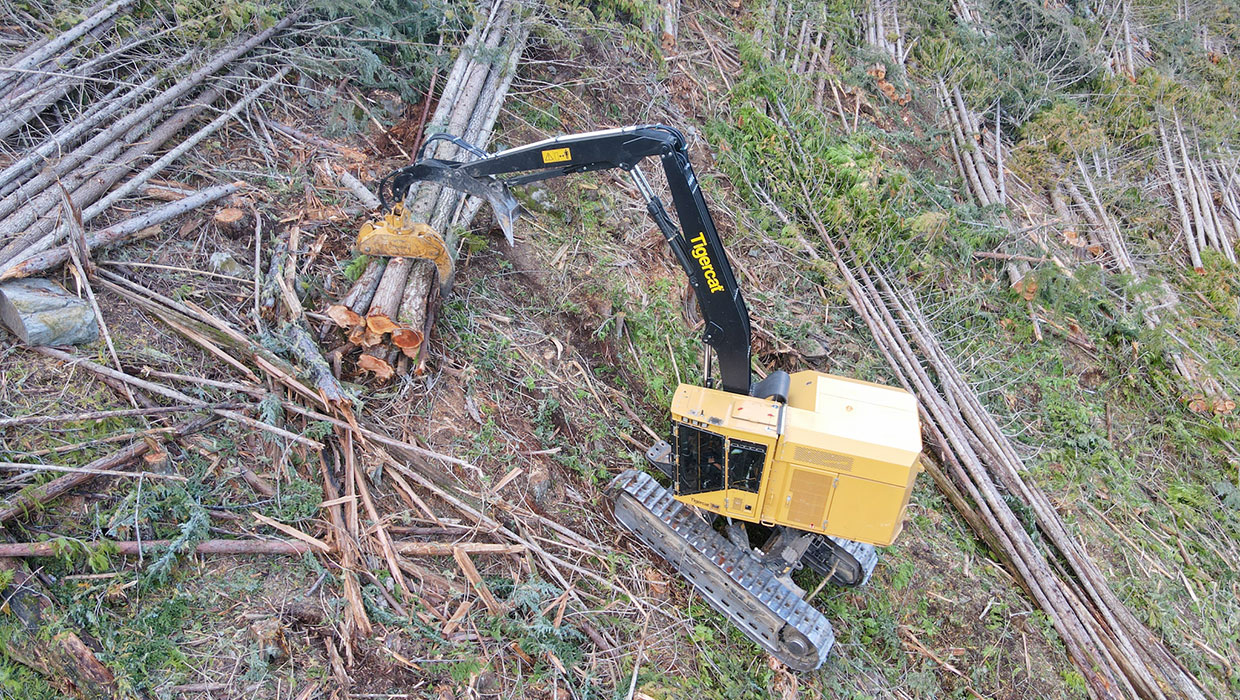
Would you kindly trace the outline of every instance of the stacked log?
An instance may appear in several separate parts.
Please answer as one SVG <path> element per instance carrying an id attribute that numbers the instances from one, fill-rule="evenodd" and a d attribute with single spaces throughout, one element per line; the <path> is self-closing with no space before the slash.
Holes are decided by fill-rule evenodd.
<path id="1" fill-rule="evenodd" d="M 35 50 L 24 52 L 13 60 L 11 66 L 38 66 L 55 59 L 61 73 L 49 75 L 37 71 L 23 81 L 9 78 L 7 97 L 37 88 L 55 93 L 64 75 L 94 78 L 91 70 L 112 70 L 116 86 L 84 109 L 79 119 L 71 120 L 27 149 L 0 173 L 0 273 L 5 273 L 56 245 L 63 235 L 58 208 L 61 186 L 70 192 L 73 206 L 82 212 L 83 224 L 105 211 L 114 203 L 140 189 L 150 179 L 239 112 L 283 77 L 287 68 L 246 93 L 219 116 L 109 194 L 112 189 L 133 172 L 135 164 L 148 161 L 214 103 L 226 98 L 229 89 L 221 82 L 202 87 L 208 79 L 297 21 L 296 13 L 263 32 L 234 41 L 205 63 L 163 90 L 158 87 L 192 59 L 188 56 L 173 57 L 162 70 L 150 71 L 151 66 L 129 59 L 130 72 L 116 75 L 116 67 L 98 58 L 75 64 L 75 56 L 64 49 L 111 26 L 117 14 L 132 4 L 131 0 L 118 0 L 87 14 L 87 19 Z M 140 71 L 155 73 L 132 87 L 123 82 L 137 77 Z M 118 57 L 133 47 L 133 41 L 103 55 Z M 238 81 L 251 70 L 247 68 L 234 72 L 229 81 Z M 49 105 L 40 104 L 31 117 L 36 116 Z M 187 103 L 177 105 L 197 91 Z"/>
<path id="2" fill-rule="evenodd" d="M 826 245 L 846 284 L 850 304 L 863 319 L 902 386 L 917 395 L 929 449 L 937 455 L 937 462 L 924 462 L 941 489 L 1050 620 L 1094 698 L 1188 698 L 1202 700 L 1208 695 L 1165 644 L 1131 612 L 1111 589 L 1099 567 L 1075 539 L 1046 494 L 1024 480 L 1025 467 L 1014 446 L 939 342 L 910 294 L 897 291 L 874 265 L 862 263 L 850 251 L 846 237 L 829 229 L 808 204 L 811 193 L 802 185 L 806 205 L 800 211 Z M 1052 552 L 1048 555 L 1032 538 L 1011 506 L 1015 503 L 1028 511 Z M 817 250 L 807 245 L 806 252 L 817 259 Z"/>
<path id="3" fill-rule="evenodd" d="M 898 0 L 871 0 L 863 10 L 862 23 L 865 30 L 866 43 L 887 56 L 896 65 L 903 66 L 912 47 L 905 44 L 899 21 Z"/>
<path id="4" fill-rule="evenodd" d="M 1181 119 L 1176 114 L 1169 130 L 1160 116 L 1158 124 L 1163 162 L 1181 225 L 1181 230 L 1192 267 L 1199 272 L 1205 271 L 1200 253 L 1207 248 L 1213 248 L 1221 252 L 1227 261 L 1233 264 L 1237 263 L 1235 248 L 1240 239 L 1240 205 L 1235 194 L 1236 166 L 1220 168 L 1217 160 L 1207 161 L 1202 157 L 1200 144 L 1186 136 Z"/>
<path id="5" fill-rule="evenodd" d="M 439 279 L 435 265 L 425 260 L 394 258 L 372 260 L 345 296 L 329 308 L 328 315 L 347 332 L 350 343 L 362 349 L 357 365 L 383 381 L 395 375 L 399 358 L 405 366 L 421 367 L 426 342 L 439 300 L 439 290 L 452 281 Z M 485 150 L 524 48 L 529 29 L 519 20 L 520 5 L 513 0 L 492 0 L 485 5 L 485 18 L 469 33 L 448 77 L 427 131 L 449 133 Z M 418 183 L 404 198 L 412 220 L 427 223 L 442 236 L 455 257 L 458 230 L 470 223 L 482 202 L 432 183 Z M 453 144 L 437 140 L 426 149 L 426 157 L 453 159 L 470 157 Z"/>

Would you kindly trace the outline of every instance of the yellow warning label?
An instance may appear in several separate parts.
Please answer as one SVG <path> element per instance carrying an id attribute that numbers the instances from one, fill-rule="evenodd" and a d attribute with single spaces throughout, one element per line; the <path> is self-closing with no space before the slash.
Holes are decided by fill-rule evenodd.
<path id="1" fill-rule="evenodd" d="M 563 162 L 571 160 L 571 153 L 569 148 L 561 148 L 542 151 L 542 159 L 545 164 Z"/>

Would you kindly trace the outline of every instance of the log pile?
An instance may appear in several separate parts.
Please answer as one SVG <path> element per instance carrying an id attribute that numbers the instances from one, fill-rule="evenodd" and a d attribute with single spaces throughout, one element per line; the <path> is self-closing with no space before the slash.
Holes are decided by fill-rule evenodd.
<path id="1" fill-rule="evenodd" d="M 871 0 L 862 11 L 862 22 L 865 32 L 866 44 L 887 56 L 895 65 L 904 66 L 912 46 L 906 44 L 900 26 L 898 0 Z"/>
<path id="2" fill-rule="evenodd" d="M 289 69 L 269 71 L 253 56 L 254 50 L 292 25 L 300 15 L 294 13 L 266 30 L 234 40 L 198 65 L 190 53 L 155 62 L 146 46 L 161 33 L 151 22 L 123 32 L 114 29 L 117 20 L 134 5 L 133 0 L 119 0 L 87 9 L 83 21 L 50 40 L 37 42 L 8 59 L 0 81 L 0 103 L 14 107 L 0 121 L 0 138 L 8 137 L 5 151 L 14 154 L 0 172 L 0 274 L 7 278 L 42 272 L 65 259 L 54 251 L 67 232 L 60 191 L 63 186 L 85 225 L 122 200 L 144 190 L 149 181 L 283 80 Z M 141 215 L 107 229 L 108 245 L 164 220 L 161 215 Z M 177 214 L 216 200 L 217 196 L 201 196 L 182 199 Z M 211 109 L 220 112 L 214 119 L 184 138 L 182 132 Z M 236 63 L 247 56 L 251 63 L 237 68 Z M 225 69 L 233 71 L 222 80 L 218 77 Z"/>
<path id="3" fill-rule="evenodd" d="M 1170 130 L 1160 117 L 1158 125 L 1163 163 L 1168 175 L 1168 183 L 1173 196 L 1182 234 L 1192 267 L 1198 272 L 1205 272 L 1201 254 L 1207 247 L 1220 251 L 1226 260 L 1233 265 L 1237 264 L 1236 247 L 1240 242 L 1240 202 L 1236 194 L 1237 171 L 1240 166 L 1240 158 L 1219 164 L 1221 158 L 1203 159 L 1200 143 L 1194 138 L 1187 138 L 1180 118 L 1177 113 L 1172 119 Z"/>
<path id="4" fill-rule="evenodd" d="M 425 345 L 439 302 L 439 289 L 451 280 L 439 280 L 435 265 L 422 259 L 372 259 L 351 288 L 327 313 L 346 332 L 350 345 L 362 349 L 357 366 L 383 381 L 392 377 L 400 366 L 420 368 L 424 358 Z M 436 110 L 429 122 L 427 131 L 449 133 L 485 150 L 526 43 L 528 28 L 519 19 L 520 6 L 513 0 L 493 0 L 485 6 L 486 18 L 469 33 L 445 82 Z M 471 222 L 482 201 L 430 183 L 418 183 L 404 199 L 413 220 L 427 223 L 440 234 L 455 257 L 459 230 Z M 457 159 L 470 157 L 454 144 L 436 140 L 426 150 L 426 157 Z"/>

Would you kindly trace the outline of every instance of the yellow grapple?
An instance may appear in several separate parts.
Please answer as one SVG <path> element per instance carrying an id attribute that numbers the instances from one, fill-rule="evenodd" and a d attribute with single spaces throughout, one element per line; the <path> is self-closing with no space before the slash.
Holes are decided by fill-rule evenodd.
<path id="1" fill-rule="evenodd" d="M 453 261 L 441 236 L 428 224 L 411 220 L 408 211 L 400 204 L 396 204 L 388 214 L 363 224 L 359 232 L 356 245 L 357 252 L 367 255 L 424 259 L 434 262 L 437 268 L 441 285 L 448 285 L 453 269 Z"/>

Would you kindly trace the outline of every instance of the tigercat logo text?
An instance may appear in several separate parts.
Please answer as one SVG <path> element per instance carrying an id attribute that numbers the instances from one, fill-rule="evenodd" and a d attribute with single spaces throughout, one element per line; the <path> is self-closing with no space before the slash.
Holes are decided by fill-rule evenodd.
<path id="1" fill-rule="evenodd" d="M 559 149 L 545 150 L 541 152 L 543 162 L 546 164 L 564 162 L 571 160 L 571 153 L 569 148 L 561 148 Z"/>
<path id="2" fill-rule="evenodd" d="M 711 293 L 723 291 L 723 286 L 719 281 L 717 273 L 711 260 L 708 252 L 704 233 L 700 233 L 695 237 L 690 239 L 693 246 L 691 253 L 697 260 L 701 268 L 709 289 Z"/>

